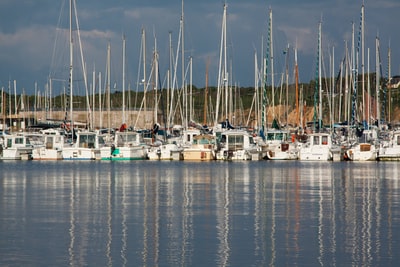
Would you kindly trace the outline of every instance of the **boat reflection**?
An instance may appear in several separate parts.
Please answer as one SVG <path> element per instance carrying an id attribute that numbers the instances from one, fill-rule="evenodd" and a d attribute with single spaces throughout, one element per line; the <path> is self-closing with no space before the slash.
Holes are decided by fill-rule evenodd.
<path id="1" fill-rule="evenodd" d="M 289 164 L 277 161 L 268 162 L 268 166 L 259 162 L 189 162 L 68 162 L 64 164 L 35 162 L 19 163 L 19 173 L 0 173 L 1 225 L 13 220 L 19 222 L 1 233 L 2 239 L 10 245 L 2 263 L 19 255 L 35 255 L 33 265 L 72 265 L 130 266 L 134 265 L 151 266 L 165 265 L 172 266 L 212 265 L 225 266 L 233 265 L 246 266 L 279 266 L 294 263 L 298 265 L 360 265 L 364 266 L 389 265 L 399 249 L 398 222 L 400 218 L 399 169 L 396 163 L 388 162 L 359 163 L 353 162 L 296 162 Z M 47 255 L 39 247 L 51 249 L 52 253 Z"/>

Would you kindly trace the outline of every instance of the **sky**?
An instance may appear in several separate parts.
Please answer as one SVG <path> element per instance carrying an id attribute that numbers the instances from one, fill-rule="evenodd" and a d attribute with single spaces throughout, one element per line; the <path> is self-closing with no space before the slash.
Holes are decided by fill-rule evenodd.
<path id="1" fill-rule="evenodd" d="M 315 79 L 318 39 L 318 23 L 322 22 L 322 54 L 326 76 L 330 76 L 329 63 L 334 62 L 334 73 L 338 73 L 340 61 L 344 58 L 346 42 L 351 47 L 353 22 L 357 40 L 363 2 L 365 7 L 365 71 L 367 71 L 367 51 L 370 50 L 370 71 L 375 72 L 375 40 L 378 35 L 380 42 L 380 54 L 384 76 L 387 76 L 389 46 L 391 51 L 391 76 L 400 74 L 400 36 L 397 30 L 397 18 L 400 8 L 400 0 L 361 0 L 357 1 L 339 0 L 274 0 L 270 1 L 252 0 L 184 0 L 184 32 L 185 70 L 192 59 L 192 79 L 194 86 L 205 88 L 207 75 L 209 86 L 217 85 L 222 25 L 223 5 L 227 5 L 227 47 L 230 82 L 238 86 L 255 86 L 255 57 L 259 66 L 267 41 L 269 9 L 273 12 L 274 77 L 276 85 L 281 84 L 280 77 L 288 65 L 292 74 L 294 59 L 293 47 L 297 47 L 300 83 Z M 182 0 L 115 0 L 111 1 L 93 0 L 76 0 L 77 17 L 79 21 L 83 55 L 90 84 L 93 71 L 104 82 L 107 63 L 107 46 L 110 45 L 111 54 L 110 73 L 113 90 L 120 90 L 122 82 L 122 36 L 126 41 L 126 88 L 139 89 L 143 69 L 141 55 L 142 29 L 146 37 L 146 72 L 150 73 L 153 51 L 157 48 L 159 59 L 160 83 L 165 85 L 172 50 L 173 59 L 177 58 L 178 86 L 181 82 L 181 54 L 178 50 Z M 10 82 L 12 89 L 15 81 L 17 93 L 34 94 L 35 90 L 44 92 L 49 76 L 54 77 L 53 88 L 54 96 L 63 92 L 68 75 L 69 58 L 68 41 L 65 37 L 68 31 L 69 0 L 0 0 L 0 86 L 8 90 Z M 74 68 L 74 79 L 79 79 L 80 66 Z M 289 54 L 282 53 L 289 44 Z M 81 61 L 76 55 L 75 63 Z M 75 42 L 75 52 L 79 50 Z"/>

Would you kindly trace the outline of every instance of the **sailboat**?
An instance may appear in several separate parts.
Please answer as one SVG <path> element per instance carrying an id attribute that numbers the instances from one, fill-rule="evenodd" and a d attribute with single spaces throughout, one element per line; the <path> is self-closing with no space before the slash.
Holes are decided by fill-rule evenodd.
<path id="1" fill-rule="evenodd" d="M 308 161 L 320 161 L 339 160 L 342 155 L 340 147 L 333 143 L 332 137 L 330 133 L 321 132 L 322 130 L 322 89 L 321 68 L 322 64 L 321 47 L 321 33 L 322 25 L 320 21 L 319 26 L 318 36 L 317 67 L 317 71 L 315 96 L 314 99 L 319 101 L 315 101 L 314 112 L 314 129 L 318 131 L 308 134 L 308 138 L 307 142 L 300 147 L 299 152 L 299 160 Z M 316 104 L 319 104 L 317 109 Z M 318 122 L 317 119 L 317 112 L 318 114 Z"/>
<path id="2" fill-rule="evenodd" d="M 79 131 L 74 129 L 73 110 L 73 90 L 74 78 L 73 80 L 74 63 L 73 59 L 74 45 L 72 34 L 72 26 L 73 22 L 72 15 L 74 9 L 75 11 L 76 25 L 78 21 L 76 9 L 76 0 L 70 0 L 70 7 L 69 18 L 70 22 L 69 33 L 69 50 L 70 54 L 69 73 L 69 93 L 70 123 L 72 134 L 72 139 L 70 143 L 65 144 L 62 150 L 62 156 L 64 160 L 91 160 L 98 159 L 96 160 L 110 158 L 111 151 L 110 147 L 107 147 L 104 140 L 104 137 L 97 132 L 85 130 Z M 67 121 L 68 112 L 66 108 L 65 120 Z M 80 40 L 79 27 L 78 27 L 78 33 L 79 43 L 81 44 Z M 85 70 L 83 69 L 84 77 L 85 75 Z M 81 57 L 83 57 L 81 48 Z M 73 138 L 75 133 L 76 139 Z"/>
<path id="3" fill-rule="evenodd" d="M 361 56 L 362 60 L 361 64 L 362 68 L 362 89 L 363 102 L 362 106 L 366 108 L 361 113 L 363 122 L 363 126 L 356 124 L 356 109 L 357 103 L 356 101 L 358 77 L 358 55 L 360 47 L 355 48 L 354 41 L 353 42 L 353 84 L 352 111 L 351 126 L 349 138 L 349 146 L 346 151 L 344 157 L 349 160 L 356 161 L 373 161 L 377 159 L 378 153 L 377 141 L 378 139 L 378 129 L 374 125 L 372 128 L 369 122 L 370 100 L 369 85 L 368 88 L 368 104 L 365 103 L 365 98 L 364 59 L 364 5 L 362 5 L 361 12 L 360 39 L 359 46 L 361 43 Z M 368 70 L 369 68 L 369 56 L 368 58 Z M 353 31 L 353 41 L 354 39 L 354 29 Z"/>
<path id="4" fill-rule="evenodd" d="M 57 129 L 47 129 L 39 131 L 43 135 L 44 141 L 44 145 L 34 148 L 32 152 L 32 160 L 62 160 L 62 150 L 64 146 L 64 135 L 60 133 Z"/>
<path id="5" fill-rule="evenodd" d="M 247 130 L 233 127 L 230 123 L 229 116 L 231 116 L 231 112 L 229 110 L 230 92 L 228 82 L 229 82 L 227 68 L 227 28 L 227 6 L 224 2 L 223 10 L 220 55 L 217 93 L 215 119 L 213 132 L 217 139 L 216 160 L 251 160 L 258 157 L 252 155 L 258 155 L 258 146 L 255 142 L 253 137 Z M 222 96 L 224 96 L 224 109 L 221 109 L 221 114 L 220 113 L 220 104 Z M 220 114 L 226 118 L 224 122 L 219 122 Z"/>
<path id="6" fill-rule="evenodd" d="M 143 134 L 144 133 L 132 130 L 129 130 L 126 123 L 125 112 L 125 61 L 126 41 L 124 36 L 123 39 L 123 57 L 122 64 L 123 62 L 122 70 L 123 74 L 122 89 L 123 98 L 122 111 L 122 124 L 119 130 L 115 134 L 113 143 L 111 147 L 111 153 L 110 160 L 138 160 L 147 159 L 147 153 L 148 147 L 144 140 Z"/>
<path id="7" fill-rule="evenodd" d="M 30 144 L 28 136 L 23 133 L 16 133 L 18 134 L 2 135 L 3 143 L 4 144 L 0 144 L 1 148 L 0 160 L 27 160 L 31 159 L 32 155 L 33 145 Z"/>
<path id="8" fill-rule="evenodd" d="M 292 140 L 289 129 L 280 129 L 278 121 L 275 117 L 274 108 L 275 110 L 274 94 L 275 94 L 274 90 L 273 57 L 273 45 L 272 22 L 272 11 L 270 8 L 269 15 L 268 40 L 266 54 L 264 72 L 264 85 L 262 117 L 262 130 L 263 142 L 266 146 L 266 150 L 267 152 L 265 158 L 273 160 L 282 160 L 297 159 L 298 157 L 297 140 Z M 266 90 L 268 66 L 268 61 L 271 61 L 272 99 L 272 108 L 273 112 L 272 116 L 274 119 L 272 124 L 272 128 L 267 128 L 265 111 L 266 109 Z M 286 79 L 288 79 L 288 64 L 286 64 Z M 287 57 L 289 51 L 289 47 L 285 52 Z M 286 81 L 287 87 L 288 85 L 288 81 Z"/>

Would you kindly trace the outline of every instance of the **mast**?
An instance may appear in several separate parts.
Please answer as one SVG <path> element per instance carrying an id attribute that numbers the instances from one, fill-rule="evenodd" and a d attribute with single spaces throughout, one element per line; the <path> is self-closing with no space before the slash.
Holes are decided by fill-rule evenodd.
<path id="1" fill-rule="evenodd" d="M 83 79 L 86 96 L 86 103 L 88 111 L 88 117 L 92 116 L 91 115 L 91 110 L 89 98 L 88 81 L 87 77 L 86 64 L 84 61 L 82 45 L 82 43 L 80 35 L 80 29 L 77 12 L 76 5 L 76 0 L 72 0 L 74 1 L 74 5 L 73 5 L 75 17 L 75 22 L 77 33 L 77 40 L 78 38 L 80 56 L 82 69 Z M 93 126 L 89 125 L 89 128 Z"/>
<path id="2" fill-rule="evenodd" d="M 348 71 L 349 67 L 348 66 L 348 59 L 349 61 L 348 54 L 348 43 L 349 42 L 345 41 L 345 51 L 344 70 L 344 112 L 344 121 L 349 121 L 349 116 L 348 118 L 349 110 L 349 99 L 348 101 L 349 96 L 348 79 L 349 74 Z"/>
<path id="3" fill-rule="evenodd" d="M 208 58 L 206 65 L 206 76 L 205 83 L 206 81 L 205 90 L 204 102 L 203 113 L 203 125 L 207 125 L 207 115 L 208 101 L 207 103 L 208 95 L 208 74 L 209 64 L 209 60 Z"/>
<path id="4" fill-rule="evenodd" d="M 354 36 L 354 22 L 353 24 L 353 33 L 352 37 L 353 55 L 352 63 L 353 75 L 353 86 L 352 105 L 352 110 L 351 125 L 355 125 L 356 121 L 356 101 L 357 93 L 358 73 L 358 64 L 357 66 L 358 58 L 358 53 L 355 49 Z"/>
<path id="5" fill-rule="evenodd" d="M 143 85 L 143 93 L 144 91 L 143 98 L 144 107 L 145 115 L 144 123 L 146 126 L 147 122 L 147 118 L 146 113 L 147 115 L 146 104 L 146 93 L 147 89 L 146 74 L 146 39 L 145 30 L 146 29 L 142 28 L 142 40 L 143 58 L 143 77 L 142 81 Z"/>
<path id="6" fill-rule="evenodd" d="M 274 120 L 275 118 L 275 97 L 274 78 L 274 58 L 273 39 L 273 34 L 272 29 L 273 25 L 272 14 L 272 9 L 270 9 L 269 30 L 269 37 L 270 53 L 271 59 L 270 57 L 271 63 L 271 78 L 272 96 L 272 116 Z"/>
<path id="7" fill-rule="evenodd" d="M 6 101 L 5 100 L 5 96 L 4 87 L 2 87 L 1 92 L 2 102 L 1 102 L 2 118 L 2 130 L 4 135 L 6 128 L 5 124 L 6 126 L 6 122 L 5 105 Z"/>
<path id="8" fill-rule="evenodd" d="M 110 83 L 111 77 L 110 73 L 111 71 L 110 67 L 111 63 L 111 53 L 110 42 L 107 47 L 107 83 L 106 87 L 107 95 L 107 131 L 109 136 L 110 134 L 111 122 L 110 103 L 111 105 L 110 92 L 110 88 L 111 84 Z"/>
<path id="9" fill-rule="evenodd" d="M 221 87 L 222 81 L 225 85 L 226 78 L 225 71 L 226 73 L 226 68 L 225 63 L 226 65 L 226 60 L 225 58 L 226 52 L 222 51 L 226 48 L 226 44 L 225 40 L 226 36 L 225 32 L 226 28 L 226 7 L 227 9 L 226 3 L 224 3 L 223 10 L 222 28 L 221 35 L 220 51 L 219 64 L 218 78 L 217 91 L 216 109 L 215 114 L 215 118 L 214 125 L 217 125 L 218 121 L 219 113 L 219 109 L 221 97 L 222 88 Z M 225 62 L 224 66 L 225 66 L 223 70 L 222 69 L 222 65 L 223 55 L 224 57 L 224 62 Z M 224 73 L 221 72 L 223 71 Z"/>
<path id="10" fill-rule="evenodd" d="M 364 27 L 365 23 L 364 18 L 364 3 L 362 4 L 361 13 L 361 61 L 362 81 L 362 86 L 363 110 L 363 118 L 361 119 L 366 120 L 364 119 L 368 118 L 368 105 L 365 104 L 366 101 L 365 94 L 365 54 L 364 49 L 365 51 L 364 44 L 365 40 Z M 365 112 L 365 107 L 367 107 L 367 112 Z"/>
<path id="11" fill-rule="evenodd" d="M 314 93 L 314 131 L 317 126 L 318 126 L 318 129 L 321 129 L 322 115 L 322 103 L 321 98 L 322 100 L 321 71 L 321 30 L 322 24 L 320 21 L 319 25 L 318 34 L 318 41 L 317 56 L 316 77 L 316 81 Z M 317 125 L 316 119 L 317 121 L 317 112 L 318 114 L 318 123 Z M 318 111 L 317 108 L 317 102 L 318 104 Z"/>
<path id="12" fill-rule="evenodd" d="M 158 97 L 157 93 L 158 83 L 158 56 L 157 45 L 157 41 L 156 37 L 154 37 L 155 47 L 154 51 L 153 60 L 154 85 L 153 89 L 154 93 L 154 123 L 158 123 Z"/>
<path id="13" fill-rule="evenodd" d="M 379 39 L 377 36 L 375 41 L 376 51 L 376 117 L 378 124 L 378 129 L 379 127 L 381 118 L 380 117 L 380 75 L 380 67 L 379 48 Z"/>
<path id="14" fill-rule="evenodd" d="M 300 120 L 299 103 L 299 77 L 298 70 L 297 53 L 297 47 L 296 45 L 295 52 L 295 81 L 296 99 L 296 120 L 297 126 L 300 126 Z"/>
<path id="15" fill-rule="evenodd" d="M 322 63 L 322 46 L 321 42 L 322 34 L 322 23 L 320 23 L 319 26 L 319 46 L 318 51 L 319 49 L 318 58 L 318 65 L 319 71 L 318 69 L 319 77 L 319 123 L 318 121 L 319 129 L 323 128 L 322 127 L 322 75 L 321 71 Z"/>
<path id="16" fill-rule="evenodd" d="M 102 109 L 102 77 L 101 72 L 98 73 L 99 95 L 99 124 L 100 130 L 103 126 L 103 122 Z"/>
<path id="17" fill-rule="evenodd" d="M 286 98 L 285 103 L 286 101 L 285 107 L 286 105 L 285 109 L 286 125 L 288 125 L 288 118 L 289 100 L 288 102 L 289 96 L 288 98 L 289 92 L 289 61 L 288 63 L 289 55 L 289 43 L 285 51 L 286 55 L 286 60 L 285 58 L 286 64 L 285 62 L 286 68 L 285 67 L 286 71 L 285 69 L 286 75 L 285 73 L 286 79 Z"/>
<path id="18" fill-rule="evenodd" d="M 94 111 L 95 108 L 95 101 L 96 85 L 96 75 L 95 66 L 93 67 L 92 78 L 92 105 Z M 94 112 L 93 112 L 91 118 L 90 117 L 91 121 L 91 125 L 93 126 L 94 129 Z"/>
<path id="19" fill-rule="evenodd" d="M 369 129 L 371 124 L 370 120 L 371 104 L 371 94 L 370 89 L 371 91 L 370 82 L 370 50 L 368 47 L 367 52 L 367 93 L 368 97 L 367 100 L 368 100 L 367 105 L 367 115 L 368 129 Z"/>
<path id="20" fill-rule="evenodd" d="M 226 10 L 227 6 L 225 2 L 224 9 L 224 27 L 223 32 L 224 52 L 224 60 L 223 75 L 223 79 L 225 91 L 225 115 L 227 120 L 228 118 L 228 105 L 229 101 L 228 85 L 228 81 L 227 62 L 227 47 L 226 36 L 226 32 L 227 24 L 226 26 L 227 20 L 227 14 Z"/>
<path id="21" fill-rule="evenodd" d="M 126 78 L 125 76 L 126 72 L 125 68 L 126 64 L 125 60 L 126 58 L 125 54 L 126 52 L 126 40 L 125 35 L 123 35 L 123 39 L 122 56 L 122 123 L 124 123 L 126 122 L 125 105 L 125 84 Z"/>
<path id="22" fill-rule="evenodd" d="M 270 9 L 269 12 L 268 35 L 267 33 L 267 45 L 265 59 L 264 58 L 265 63 L 263 65 L 263 90 L 262 99 L 261 120 L 261 129 L 260 134 L 263 139 L 265 138 L 264 133 L 267 126 L 267 117 L 266 113 L 267 99 L 267 82 L 268 78 L 267 74 L 269 65 L 268 65 L 270 57 L 270 49 L 272 34 L 271 28 L 272 26 L 272 9 Z M 274 86 L 272 81 L 272 103 L 274 103 Z M 273 82 L 273 77 L 272 80 Z"/>
<path id="23" fill-rule="evenodd" d="M 167 103 L 166 107 L 167 121 L 167 127 L 169 127 L 170 119 L 170 114 L 172 111 L 172 107 L 173 106 L 169 105 L 170 101 L 170 95 L 172 99 L 172 74 L 173 64 L 173 60 L 172 53 L 173 55 L 172 40 L 172 33 L 173 32 L 169 31 L 169 66 L 168 75 L 167 97 L 166 103 Z"/>
<path id="24" fill-rule="evenodd" d="M 181 61 L 182 67 L 181 65 L 182 84 L 182 88 L 184 92 L 184 98 L 185 116 L 185 120 L 184 125 L 186 130 L 188 127 L 188 121 L 187 106 L 188 108 L 187 101 L 187 94 L 186 90 L 187 90 L 185 82 L 185 60 L 184 33 L 184 0 L 182 0 L 181 3 L 181 22 L 180 20 L 182 33 L 181 36 Z"/>
<path id="25" fill-rule="evenodd" d="M 388 74 L 386 88 L 388 88 L 389 93 L 388 100 L 389 98 L 388 105 L 388 121 L 391 122 L 391 105 L 392 101 L 391 94 L 392 87 L 390 86 L 391 78 L 391 50 L 390 45 L 389 43 L 388 54 Z"/>
<path id="26" fill-rule="evenodd" d="M 334 62 L 335 54 L 335 50 L 333 45 L 332 50 L 332 60 L 331 69 L 332 67 L 331 74 L 331 98 L 330 96 L 331 102 L 331 107 L 332 105 L 331 111 L 331 115 L 330 113 L 331 118 L 331 122 L 330 126 L 333 127 L 335 119 L 335 78 L 334 80 L 335 74 L 335 60 Z"/>
<path id="27" fill-rule="evenodd" d="M 16 84 L 16 80 L 13 81 L 14 87 L 14 114 L 17 115 L 17 95 L 16 86 L 17 88 Z"/>
<path id="28" fill-rule="evenodd" d="M 72 130 L 74 126 L 73 123 L 73 113 L 72 115 L 73 109 L 73 45 L 72 26 L 72 10 L 73 0 L 70 0 L 70 10 L 69 14 L 70 18 L 69 23 L 69 40 L 70 58 L 70 62 L 69 71 L 70 69 L 69 78 L 69 102 L 67 99 L 67 105 L 69 105 L 70 113 L 70 129 Z M 66 113 L 66 120 L 67 118 L 67 111 Z"/>
<path id="29" fill-rule="evenodd" d="M 191 62 L 189 63 L 190 69 L 190 80 L 189 78 L 190 84 L 190 105 L 189 120 L 192 121 L 193 119 L 193 85 L 192 87 L 193 81 L 192 83 L 193 68 L 192 63 L 193 65 L 193 58 L 191 55 L 189 61 Z"/>

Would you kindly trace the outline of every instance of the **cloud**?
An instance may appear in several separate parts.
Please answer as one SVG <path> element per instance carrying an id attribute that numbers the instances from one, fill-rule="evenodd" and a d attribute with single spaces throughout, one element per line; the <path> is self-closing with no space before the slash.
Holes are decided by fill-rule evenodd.
<path id="1" fill-rule="evenodd" d="M 1 62 L 6 65 L 17 65 L 24 69 L 31 69 L 34 71 L 41 69 L 49 63 L 50 54 L 47 52 L 51 51 L 51 43 L 48 41 L 52 39 L 51 33 L 54 33 L 54 28 L 43 27 L 38 25 L 32 25 L 29 27 L 20 29 L 16 32 L 12 33 L 0 33 L 0 50 L 5 51 L 10 51 L 13 53 L 1 53 L 0 56 Z"/>
<path id="2" fill-rule="evenodd" d="M 336 57 L 342 57 L 345 40 L 350 44 L 352 31 L 350 25 L 353 21 L 357 32 L 360 16 L 361 2 L 344 0 L 326 1 L 311 0 L 301 1 L 289 1 L 273 0 L 268 2 L 256 1 L 228 0 L 227 22 L 229 58 L 234 70 L 232 77 L 243 85 L 252 85 L 254 78 L 254 52 L 261 53 L 261 42 L 263 38 L 265 47 L 268 28 L 268 17 L 269 7 L 273 12 L 273 27 L 276 70 L 280 70 L 286 58 L 279 53 L 289 43 L 292 48 L 297 44 L 299 55 L 299 64 L 310 70 L 312 79 L 315 71 L 312 66 L 316 56 L 318 24 L 322 17 L 323 50 L 326 51 L 334 45 Z M 81 31 L 85 60 L 89 66 L 96 65 L 96 70 L 104 72 L 107 44 L 111 42 L 114 80 L 120 80 L 122 34 L 126 35 L 127 43 L 127 63 L 130 78 L 135 79 L 139 59 L 142 29 L 146 29 L 148 61 L 149 66 L 156 36 L 160 59 L 160 70 L 165 73 L 169 64 L 169 33 L 172 32 L 172 45 L 175 56 L 181 56 L 177 50 L 181 11 L 181 1 L 169 1 L 153 0 L 145 1 L 131 0 L 100 1 L 87 0 L 76 2 Z M 52 63 L 53 48 L 57 32 L 68 29 L 68 1 L 32 0 L 21 0 L 17 1 L 3 0 L 0 4 L 0 74 L 3 80 L 10 75 L 27 80 L 32 84 L 34 80 L 45 80 Z M 216 74 L 218 70 L 223 6 L 224 1 L 206 0 L 202 1 L 185 1 L 185 47 L 186 63 L 192 55 L 195 84 L 204 84 L 205 64 L 209 61 L 210 84 L 216 81 Z M 395 18 L 400 5 L 400 1 L 390 0 L 365 1 L 366 13 L 366 46 L 374 50 L 375 35 L 381 36 L 381 47 L 387 47 L 389 39 L 393 48 L 400 42 L 396 29 Z M 400 70 L 398 61 L 399 53 L 396 49 L 392 49 L 393 72 Z M 66 49 L 68 44 L 62 44 L 61 49 Z M 60 10 L 60 5 L 64 3 L 64 10 Z M 60 15 L 60 25 L 56 24 Z"/>

